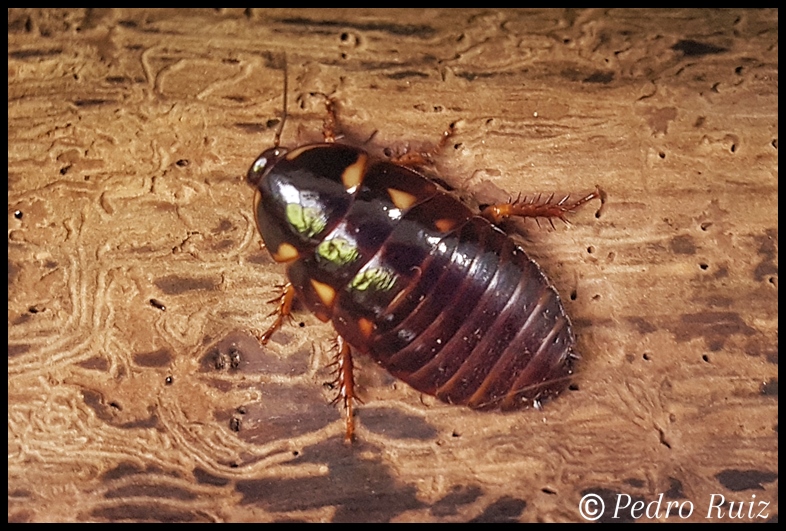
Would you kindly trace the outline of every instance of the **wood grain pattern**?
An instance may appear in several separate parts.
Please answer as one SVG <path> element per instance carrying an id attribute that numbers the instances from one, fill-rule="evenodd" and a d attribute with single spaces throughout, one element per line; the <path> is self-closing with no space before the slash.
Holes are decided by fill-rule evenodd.
<path id="1" fill-rule="evenodd" d="M 777 519 L 778 125 L 778 11 L 220 10 L 111 10 L 8 10 L 8 333 L 8 517 L 10 521 L 277 521 L 578 521 L 581 497 L 596 492 L 608 503 L 604 521 L 634 520 L 629 509 L 614 520 L 608 506 L 623 494 L 646 503 L 663 497 L 662 521 L 668 500 L 695 505 L 689 520 L 706 521 L 712 494 L 725 496 L 722 520 L 734 520 L 729 502 L 770 501 L 764 520 Z M 316 92 L 335 93 L 346 137 L 397 150 L 432 145 L 450 122 L 458 125 L 453 145 L 438 158 L 437 171 L 463 194 L 478 197 L 537 192 L 588 192 L 599 183 L 610 197 L 599 219 L 587 208 L 556 230 L 521 223 L 522 244 L 555 283 L 572 318 L 582 356 L 573 389 L 540 412 L 478 413 L 421 396 L 361 358 L 359 378 L 366 404 L 358 412 L 358 444 L 342 444 L 343 423 L 325 386 L 332 330 L 304 312 L 262 348 L 249 333 L 268 324 L 269 301 L 284 272 L 260 249 L 244 174 L 258 153 L 270 145 L 281 108 L 282 55 L 288 64 L 291 116 L 282 143 L 293 145 L 319 136 L 324 111 Z"/>

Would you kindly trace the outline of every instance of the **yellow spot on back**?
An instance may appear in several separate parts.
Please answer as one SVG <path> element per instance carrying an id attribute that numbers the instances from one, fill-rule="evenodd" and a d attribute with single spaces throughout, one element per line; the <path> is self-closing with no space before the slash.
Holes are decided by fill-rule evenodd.
<path id="1" fill-rule="evenodd" d="M 364 318 L 359 318 L 357 322 L 359 329 L 361 333 L 366 339 L 370 338 L 374 330 L 374 326 L 373 322 L 368 319 Z"/>
<path id="2" fill-rule="evenodd" d="M 409 209 L 417 200 L 416 196 L 407 192 L 402 191 L 394 188 L 388 188 L 387 191 L 392 201 L 396 207 L 402 210 Z"/>
<path id="3" fill-rule="evenodd" d="M 344 185 L 347 190 L 352 192 L 360 185 L 364 177 L 367 160 L 367 156 L 364 154 L 360 154 L 356 162 L 346 167 L 342 174 L 341 178 Z"/>
<path id="4" fill-rule="evenodd" d="M 276 250 L 272 255 L 275 261 L 280 262 L 287 262 L 295 260 L 299 257 L 299 253 L 297 249 L 292 245 L 288 243 L 282 243 Z"/>
<path id="5" fill-rule="evenodd" d="M 302 146 L 293 150 L 289 152 L 285 155 L 285 160 L 292 161 L 306 151 L 313 149 L 314 146 Z"/>
<path id="6" fill-rule="evenodd" d="M 336 293 L 335 289 L 327 284 L 311 279 L 310 281 L 316 293 L 320 300 L 325 306 L 330 308 L 333 304 L 335 299 Z"/>
<path id="7" fill-rule="evenodd" d="M 434 226 L 440 231 L 446 233 L 452 230 L 456 225 L 456 220 L 449 218 L 441 218 L 443 219 L 438 219 L 434 221 Z"/>
<path id="8" fill-rule="evenodd" d="M 331 320 L 331 315 L 328 313 L 324 311 L 317 309 L 314 313 L 314 314 L 319 320 L 323 322 L 327 322 Z"/>

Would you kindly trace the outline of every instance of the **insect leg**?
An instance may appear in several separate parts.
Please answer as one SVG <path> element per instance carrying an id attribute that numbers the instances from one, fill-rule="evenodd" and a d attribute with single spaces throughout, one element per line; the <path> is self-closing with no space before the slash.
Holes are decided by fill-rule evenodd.
<path id="1" fill-rule="evenodd" d="M 427 151 L 411 151 L 407 148 L 400 154 L 390 153 L 390 161 L 399 165 L 411 168 L 419 168 L 425 166 L 434 166 L 433 160 L 444 148 L 447 144 L 449 140 L 455 133 L 455 123 L 451 123 L 448 128 L 442 133 L 440 141 L 435 147 Z"/>
<path id="2" fill-rule="evenodd" d="M 570 196 L 566 196 L 557 202 L 553 202 L 553 195 L 542 202 L 540 195 L 529 198 L 520 196 L 516 199 L 507 203 L 489 205 L 482 209 L 480 215 L 497 225 L 511 216 L 519 217 L 546 218 L 551 222 L 553 218 L 557 218 L 568 224 L 566 215 L 573 212 L 586 203 L 594 199 L 600 199 L 601 205 L 596 214 L 598 217 L 606 200 L 606 193 L 596 186 L 595 190 L 589 194 L 575 201 L 569 201 Z"/>
<path id="3" fill-rule="evenodd" d="M 282 292 L 279 296 L 267 302 L 277 304 L 277 307 L 269 315 L 276 315 L 276 318 L 272 325 L 263 333 L 257 337 L 260 343 L 266 344 L 274 332 L 282 326 L 284 318 L 286 317 L 291 319 L 291 309 L 294 299 L 295 291 L 291 283 L 286 283 L 282 288 Z"/>
<path id="4" fill-rule="evenodd" d="M 337 106 L 335 100 L 330 95 L 320 92 L 311 92 L 310 96 L 321 96 L 324 100 L 327 115 L 326 116 L 323 122 L 323 128 L 322 130 L 324 142 L 329 143 L 333 143 L 342 136 L 337 132 L 339 127 L 337 112 Z"/>
<path id="5" fill-rule="evenodd" d="M 337 337 L 337 352 L 334 364 L 336 368 L 336 378 L 333 383 L 338 389 L 338 394 L 331 404 L 336 404 L 342 401 L 346 414 L 346 423 L 345 442 L 351 443 L 353 439 L 354 429 L 354 417 L 353 400 L 360 400 L 355 396 L 353 368 L 354 368 L 350 345 L 340 336 Z"/>
<path id="6" fill-rule="evenodd" d="M 329 96 L 325 95 L 325 102 L 327 113 L 327 115 L 323 123 L 323 133 L 324 141 L 331 143 L 335 142 L 337 135 L 336 131 L 338 127 L 338 122 L 336 104 Z"/>

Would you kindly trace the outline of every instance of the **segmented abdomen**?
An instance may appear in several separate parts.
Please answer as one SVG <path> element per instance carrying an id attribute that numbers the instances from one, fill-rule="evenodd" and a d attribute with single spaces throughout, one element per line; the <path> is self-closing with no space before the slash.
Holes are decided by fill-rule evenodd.
<path id="1" fill-rule="evenodd" d="M 314 255 L 291 264 L 288 273 L 299 294 L 319 317 L 332 320 L 338 332 L 356 349 L 369 354 L 392 374 L 418 390 L 450 403 L 488 409 L 523 407 L 558 393 L 567 385 L 572 369 L 574 341 L 570 324 L 555 290 L 535 263 L 500 230 L 412 171 L 387 163 L 370 166 L 363 179 L 364 189 L 358 194 L 341 224 L 321 242 Z"/>
<path id="2" fill-rule="evenodd" d="M 408 289 L 409 293 L 402 296 L 383 312 L 368 342 L 368 351 L 377 361 L 394 375 L 420 391 L 436 396 L 446 402 L 481 408 L 514 408 L 558 392 L 565 387 L 571 368 L 573 339 L 569 323 L 555 291 L 549 285 L 536 264 L 506 236 L 481 218 L 472 218 L 457 232 L 445 237 L 435 252 L 423 261 L 421 274 Z"/>

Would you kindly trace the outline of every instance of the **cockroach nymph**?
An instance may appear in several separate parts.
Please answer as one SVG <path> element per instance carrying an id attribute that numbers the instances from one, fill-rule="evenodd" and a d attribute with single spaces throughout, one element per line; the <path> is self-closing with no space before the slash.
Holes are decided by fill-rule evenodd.
<path id="1" fill-rule="evenodd" d="M 286 71 L 284 75 L 284 113 L 271 147 L 253 161 L 246 178 L 256 192 L 254 209 L 257 227 L 274 260 L 286 263 L 288 281 L 276 301 L 276 320 L 259 338 L 265 344 L 289 315 L 295 297 L 322 321 L 331 321 L 338 335 L 336 359 L 338 398 L 346 409 L 346 440 L 353 440 L 353 403 L 355 399 L 352 351 L 371 356 L 379 365 L 415 389 L 446 402 L 483 410 L 535 407 L 565 389 L 573 372 L 575 340 L 570 322 L 557 293 L 537 264 L 497 225 L 509 217 L 556 218 L 565 220 L 567 214 L 593 199 L 605 200 L 600 188 L 575 201 L 523 200 L 488 206 L 476 213 L 415 169 L 419 157 L 410 155 L 392 160 L 374 158 L 364 150 L 336 142 L 336 114 L 334 102 L 326 96 L 328 117 L 323 131 L 324 142 L 290 149 L 279 146 L 286 117 Z"/>

